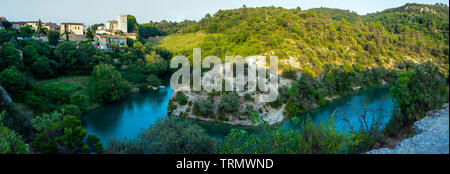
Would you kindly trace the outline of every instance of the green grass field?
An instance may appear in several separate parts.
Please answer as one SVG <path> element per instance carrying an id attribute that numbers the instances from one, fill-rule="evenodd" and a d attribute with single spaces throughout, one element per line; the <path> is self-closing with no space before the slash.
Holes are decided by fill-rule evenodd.
<path id="1" fill-rule="evenodd" d="M 53 87 L 59 89 L 66 92 L 71 95 L 78 94 L 82 94 L 87 95 L 88 76 L 69 76 L 67 77 L 59 77 L 61 78 L 47 80 L 37 81 L 36 84 L 41 85 L 45 87 Z"/>
<path id="2" fill-rule="evenodd" d="M 163 47 L 167 49 L 172 52 L 177 53 L 185 51 L 192 51 L 192 49 L 199 45 L 203 41 L 205 37 L 212 35 L 213 34 L 207 34 L 203 32 L 195 32 L 197 33 L 177 34 L 169 35 L 165 37 L 163 37 L 159 39 L 153 38 L 150 42 L 158 47 Z"/>

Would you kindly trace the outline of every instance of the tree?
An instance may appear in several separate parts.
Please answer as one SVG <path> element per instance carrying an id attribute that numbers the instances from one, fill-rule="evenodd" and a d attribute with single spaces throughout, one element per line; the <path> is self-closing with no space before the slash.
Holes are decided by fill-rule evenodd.
<path id="1" fill-rule="evenodd" d="M 231 131 L 225 138 L 219 149 L 221 154 L 335 154 L 343 152 L 346 143 L 345 134 L 341 133 L 337 131 L 331 117 L 329 127 L 326 127 L 322 124 L 318 126 L 313 123 L 309 117 L 302 123 L 302 131 L 294 130 L 272 129 L 265 127 L 262 133 L 249 134 L 246 130 L 232 129 Z"/>
<path id="2" fill-rule="evenodd" d="M 97 101 L 104 102 L 118 101 L 128 92 L 130 88 L 128 82 L 122 78 L 122 76 L 112 65 L 106 64 L 101 64 L 96 66 L 91 74 L 90 79 L 90 85 L 91 89 L 90 90 L 91 96 L 93 96 Z"/>
<path id="3" fill-rule="evenodd" d="M 155 27 L 151 24 L 142 24 L 144 25 L 139 25 L 138 31 L 139 37 L 144 38 L 152 37 L 155 36 L 159 36 L 163 34 L 161 31 L 160 31 Z"/>
<path id="4" fill-rule="evenodd" d="M 18 101 L 22 101 L 26 84 L 26 80 L 22 73 L 19 71 L 14 67 L 10 68 L 8 68 L 4 70 L 4 71 L 0 73 L 0 83 L 5 89 L 12 97 L 14 99 Z"/>
<path id="5" fill-rule="evenodd" d="M 57 63 L 57 70 L 62 73 L 67 75 L 70 74 L 75 74 L 74 69 L 76 68 L 77 58 L 77 50 L 76 45 L 72 42 L 63 42 L 56 47 L 54 51 L 55 59 Z"/>
<path id="6" fill-rule="evenodd" d="M 86 38 L 91 39 L 95 38 L 94 37 L 93 33 L 91 29 L 92 28 L 88 28 L 86 34 Z"/>
<path id="7" fill-rule="evenodd" d="M 16 37 L 16 33 L 14 31 L 8 30 L 0 30 L 0 45 L 4 44 L 3 43 L 11 41 L 11 39 Z"/>
<path id="8" fill-rule="evenodd" d="M 68 154 L 99 153 L 103 153 L 103 148 L 101 143 L 98 138 L 93 137 L 93 135 L 87 136 L 87 131 L 81 126 L 81 122 L 74 116 L 66 116 L 61 120 L 57 121 L 45 127 L 44 129 L 30 144 L 33 150 L 42 153 L 50 154 L 59 153 Z"/>
<path id="9" fill-rule="evenodd" d="M 205 117 L 209 117 L 214 116 L 213 111 L 213 102 L 209 99 L 200 99 L 194 103 L 193 112 L 196 116 L 197 115 Z"/>
<path id="10" fill-rule="evenodd" d="M 31 69 L 31 67 L 36 60 L 38 59 L 39 55 L 39 54 L 36 49 L 35 49 L 33 45 L 28 45 L 24 47 L 22 51 L 23 51 L 23 63 L 26 68 L 27 69 Z"/>
<path id="11" fill-rule="evenodd" d="M 222 94 L 219 106 L 219 111 L 222 111 L 226 113 L 235 113 L 240 110 L 239 109 L 240 106 L 239 97 L 235 92 L 229 92 L 231 93 Z"/>
<path id="12" fill-rule="evenodd" d="M 42 32 L 42 23 L 40 19 L 39 19 L 38 23 L 37 34 L 39 34 L 39 36 Z"/>
<path id="13" fill-rule="evenodd" d="M 60 113 L 56 111 L 50 114 L 43 113 L 45 114 L 38 115 L 33 118 L 32 118 L 31 122 L 33 126 L 38 132 L 42 132 L 45 128 L 63 119 L 63 115 Z"/>
<path id="14" fill-rule="evenodd" d="M 60 37 L 60 36 L 59 32 L 53 30 L 49 30 L 47 33 L 47 37 L 50 45 L 56 45 L 54 46 L 58 45 Z"/>
<path id="15" fill-rule="evenodd" d="M 89 97 L 85 95 L 80 94 L 76 94 L 72 96 L 70 102 L 73 105 L 79 106 L 77 107 L 79 108 L 81 112 L 85 112 L 89 106 Z"/>
<path id="16" fill-rule="evenodd" d="M 448 102 L 449 91 L 448 84 L 446 84 L 445 76 L 439 69 L 439 67 L 430 62 L 423 65 L 418 65 L 413 72 L 401 72 L 396 85 L 391 90 L 392 95 L 396 102 L 396 107 L 398 108 L 390 120 L 386 129 L 390 133 L 399 129 L 409 127 L 416 121 L 424 117 L 427 111 L 438 109 L 440 109 L 445 102 Z"/>
<path id="17" fill-rule="evenodd" d="M 12 23 L 6 20 L 2 20 L 1 22 L 1 26 L 2 26 L 6 29 L 10 29 L 12 27 Z"/>
<path id="18" fill-rule="evenodd" d="M 28 153 L 28 150 L 20 135 L 4 126 L 2 122 L 4 117 L 5 113 L 3 110 L 1 113 L 0 111 L 0 154 L 23 154 Z"/>
<path id="19" fill-rule="evenodd" d="M 147 82 L 145 79 L 149 77 L 145 75 L 145 69 L 141 66 L 140 66 L 135 63 L 136 64 L 132 64 L 126 68 L 127 69 L 122 70 L 122 74 L 125 79 L 126 79 L 131 83 L 135 84 L 139 84 Z"/>
<path id="20" fill-rule="evenodd" d="M 1 44 L 0 57 L 0 71 L 10 66 L 16 66 L 17 68 L 21 68 L 23 64 L 22 59 L 19 52 L 12 43 L 8 42 Z"/>
<path id="21" fill-rule="evenodd" d="M 179 91 L 178 90 L 175 96 L 175 101 L 179 103 L 181 105 L 186 105 L 188 101 L 186 96 L 183 92 Z"/>
<path id="22" fill-rule="evenodd" d="M 80 44 L 77 50 L 77 56 L 76 54 L 77 59 L 76 64 L 76 74 L 90 74 L 92 70 L 94 65 L 93 60 L 93 55 L 95 55 L 97 50 L 92 44 L 88 43 L 83 43 L 81 44 Z"/>
<path id="23" fill-rule="evenodd" d="M 160 79 L 155 75 L 154 74 L 150 74 L 147 78 L 148 79 L 146 79 L 148 83 L 152 85 L 157 86 L 162 84 Z"/>
<path id="24" fill-rule="evenodd" d="M 33 28 L 32 30 L 31 26 L 27 26 L 29 25 L 25 26 L 21 28 L 20 29 L 19 36 L 24 37 L 31 37 L 34 33 Z"/>
<path id="25" fill-rule="evenodd" d="M 198 125 L 181 120 L 165 117 L 162 119 L 157 120 L 154 124 L 144 131 L 135 139 L 127 141 L 121 140 L 112 140 L 105 151 L 107 153 L 139 153 L 162 154 L 214 154 L 218 152 L 218 146 L 220 142 L 219 140 L 208 135 L 204 129 Z"/>
<path id="26" fill-rule="evenodd" d="M 49 61 L 47 57 L 43 56 L 41 56 L 32 64 L 31 71 L 34 77 L 41 79 L 48 79 L 53 77 L 53 71 L 49 63 Z"/>
<path id="27" fill-rule="evenodd" d="M 126 32 L 131 33 L 137 32 L 138 26 L 138 24 L 135 17 L 131 15 L 127 15 L 127 27 L 128 31 Z"/>
<path id="28" fill-rule="evenodd" d="M 59 106 L 57 110 L 62 114 L 66 116 L 68 115 L 77 117 L 78 118 L 80 117 L 82 113 L 81 112 L 80 108 L 76 105 L 68 104 L 64 104 L 64 105 Z"/>

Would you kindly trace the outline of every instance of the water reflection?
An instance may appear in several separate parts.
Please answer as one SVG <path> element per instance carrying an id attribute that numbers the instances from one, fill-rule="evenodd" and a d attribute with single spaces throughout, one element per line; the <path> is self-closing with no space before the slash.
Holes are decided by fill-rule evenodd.
<path id="1" fill-rule="evenodd" d="M 152 90 L 131 95 L 127 97 L 122 101 L 105 105 L 85 115 L 83 123 L 89 134 L 97 135 L 105 144 L 108 138 L 121 138 L 125 137 L 130 138 L 134 137 L 144 129 L 148 128 L 151 125 L 158 119 L 167 115 L 167 107 L 172 91 L 171 87 L 154 91 Z M 353 95 L 336 100 L 328 105 L 324 107 L 316 109 L 299 117 L 303 119 L 310 115 L 313 122 L 318 124 L 323 123 L 327 124 L 330 117 L 335 112 L 334 121 L 336 128 L 340 131 L 349 131 L 350 127 L 344 119 L 346 116 L 355 130 L 361 128 L 356 111 L 361 113 L 366 109 L 376 110 L 381 107 L 384 112 L 377 112 L 374 116 L 375 119 L 380 119 L 384 125 L 388 120 L 393 107 L 392 98 L 388 88 L 375 88 L 361 91 Z M 233 126 L 203 122 L 192 121 L 204 128 L 212 136 L 223 139 L 233 128 L 245 129 L 253 133 L 261 132 L 260 130 L 243 127 Z M 291 120 L 285 120 L 280 126 L 285 129 L 301 129 L 301 122 L 295 122 Z M 367 120 L 369 125 L 373 122 L 371 118 Z"/>
<path id="2" fill-rule="evenodd" d="M 119 138 L 126 137 L 130 138 L 135 137 L 138 133 L 152 125 L 157 119 L 167 115 L 167 106 L 172 92 L 171 88 L 167 88 L 163 89 L 160 89 L 156 91 L 151 90 L 144 92 L 129 95 L 124 99 L 118 102 L 108 104 L 86 114 L 83 118 L 83 123 L 89 134 L 97 135 L 104 143 L 109 138 Z"/>

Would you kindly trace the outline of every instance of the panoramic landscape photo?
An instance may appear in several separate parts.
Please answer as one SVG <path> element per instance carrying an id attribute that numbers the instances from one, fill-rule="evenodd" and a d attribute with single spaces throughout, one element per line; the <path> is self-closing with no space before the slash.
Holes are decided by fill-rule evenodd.
<path id="1" fill-rule="evenodd" d="M 150 0 L 129 0 L 125 2 L 116 0 L 80 1 L 28 0 L 0 1 L 0 154 L 449 154 L 449 2 L 440 0 L 380 1 L 358 0 L 317 1 L 223 0 L 164 1 Z"/>

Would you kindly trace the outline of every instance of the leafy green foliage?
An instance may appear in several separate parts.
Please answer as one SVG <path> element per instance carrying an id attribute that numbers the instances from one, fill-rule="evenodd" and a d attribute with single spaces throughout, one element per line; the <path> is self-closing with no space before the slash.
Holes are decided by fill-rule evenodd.
<path id="1" fill-rule="evenodd" d="M 150 74 L 147 78 L 146 80 L 149 84 L 157 86 L 157 85 L 161 85 L 162 83 L 160 79 L 155 75 L 154 74 Z"/>
<path id="2" fill-rule="evenodd" d="M 389 9 L 383 11 L 378 13 L 368 14 L 364 19 L 371 22 L 378 22 L 382 24 L 385 28 L 391 32 L 396 33 L 401 33 L 410 30 L 410 29 L 418 31 L 438 42 L 445 41 L 448 45 L 449 29 L 449 8 L 437 5 L 418 4 L 414 3 L 409 3 L 405 5 L 400 7 Z"/>
<path id="3" fill-rule="evenodd" d="M 53 30 L 49 30 L 47 33 L 48 40 L 50 45 L 58 45 L 60 37 L 60 36 L 59 32 Z"/>
<path id="4" fill-rule="evenodd" d="M 164 119 L 160 119 L 146 130 L 139 134 L 138 138 L 130 141 L 122 140 L 113 140 L 108 144 L 110 144 L 105 151 L 107 153 L 140 153 L 163 154 L 213 154 L 218 152 L 218 146 L 220 141 L 209 136 L 204 129 L 197 125 L 184 121 L 165 117 Z"/>
<path id="5" fill-rule="evenodd" d="M 14 31 L 10 30 L 0 30 L 0 45 L 1 45 L 6 42 L 10 42 L 12 38 L 13 39 L 16 35 L 16 33 Z"/>
<path id="6" fill-rule="evenodd" d="M 98 101 L 103 102 L 107 102 L 116 101 L 122 98 L 130 89 L 129 84 L 126 80 L 122 78 L 122 76 L 113 66 L 106 64 L 102 64 L 96 66 L 93 71 L 90 78 L 90 82 L 91 86 L 90 93 L 93 98 Z"/>
<path id="7" fill-rule="evenodd" d="M 18 50 L 16 50 L 15 46 L 11 43 L 10 42 L 6 42 L 1 45 L 2 48 L 0 50 L 0 71 L 10 66 L 16 66 L 17 68 L 21 68 L 23 64 L 22 59 L 20 55 Z"/>
<path id="8" fill-rule="evenodd" d="M 26 87 L 26 80 L 22 73 L 14 67 L 10 68 L 8 68 L 4 70 L 4 71 L 0 73 L 0 83 L 5 89 L 5 90 L 9 92 L 12 98 L 18 101 L 22 101 L 24 96 L 24 90 Z"/>
<path id="9" fill-rule="evenodd" d="M 144 38 L 152 37 L 154 36 L 158 36 L 162 35 L 162 32 L 155 27 L 151 24 L 141 24 L 143 25 L 139 25 L 138 31 L 139 37 Z"/>
<path id="10" fill-rule="evenodd" d="M 20 29 L 19 36 L 22 37 L 31 37 L 34 33 L 34 32 L 32 28 L 33 27 L 26 25 L 28 26 L 25 26 L 21 28 Z"/>
<path id="11" fill-rule="evenodd" d="M 261 134 L 250 134 L 243 130 L 234 129 L 226 136 L 224 141 L 220 147 L 220 153 L 229 154 L 287 154 L 326 154 L 341 153 L 345 147 L 345 135 L 336 131 L 335 127 L 326 127 L 322 124 L 319 126 L 316 125 L 308 118 L 303 124 L 301 132 L 297 131 L 277 129 L 267 129 Z"/>
<path id="12" fill-rule="evenodd" d="M 89 102 L 90 100 L 88 96 L 80 94 L 76 94 L 76 95 L 71 96 L 70 103 L 73 105 L 79 106 L 78 107 L 82 113 L 86 111 L 89 106 Z"/>
<path id="13" fill-rule="evenodd" d="M 39 54 L 36 49 L 33 45 L 28 45 L 24 47 L 22 51 L 23 51 L 23 63 L 25 67 L 31 67 L 34 62 L 36 61 L 39 56 Z"/>
<path id="14" fill-rule="evenodd" d="M 196 116 L 197 115 L 205 117 L 213 117 L 213 101 L 212 103 L 211 99 L 204 99 L 202 98 L 194 102 L 193 112 Z"/>
<path id="15" fill-rule="evenodd" d="M 54 112 L 50 114 L 44 114 L 37 116 L 36 116 L 33 118 L 32 118 L 31 122 L 33 126 L 38 132 L 42 132 L 45 128 L 50 126 L 50 125 L 55 123 L 63 119 L 63 115 L 61 113 L 54 111 L 56 112 Z"/>
<path id="16" fill-rule="evenodd" d="M 74 116 L 79 118 L 80 117 L 82 113 L 80 109 L 77 105 L 67 104 L 63 105 L 62 104 L 59 108 L 58 106 L 58 111 L 64 115 L 69 115 Z"/>
<path id="17" fill-rule="evenodd" d="M 138 28 L 138 24 L 135 17 L 131 15 L 127 15 L 127 27 L 128 31 L 126 32 L 131 33 L 132 33 L 136 32 Z"/>
<path id="18" fill-rule="evenodd" d="M 221 95 L 221 97 L 220 102 L 218 106 L 220 112 L 221 111 L 227 113 L 235 113 L 239 111 L 240 105 L 239 97 L 236 92 L 232 92 L 228 93 L 225 93 Z"/>
<path id="19" fill-rule="evenodd" d="M 175 101 L 179 103 L 181 105 L 186 105 L 188 101 L 186 96 L 183 92 L 179 91 L 177 91 L 175 97 Z"/>
<path id="20" fill-rule="evenodd" d="M 87 136 L 87 131 L 81 126 L 81 122 L 75 117 L 71 116 L 66 116 L 61 120 L 51 124 L 45 127 L 43 132 L 40 133 L 30 144 L 33 150 L 42 153 L 67 153 L 71 154 L 84 153 L 102 153 L 102 147 L 101 143 L 98 138 L 94 138 L 90 136 Z"/>
<path id="21" fill-rule="evenodd" d="M 440 109 L 445 102 L 448 102 L 449 90 L 444 74 L 439 69 L 439 67 L 431 63 L 428 63 L 423 65 L 419 65 L 415 67 L 414 71 L 399 73 L 399 78 L 397 84 L 390 90 L 396 102 L 396 107 L 398 107 L 388 124 L 385 131 L 389 134 L 391 134 L 399 129 L 406 128 L 410 126 L 416 121 L 424 117 L 427 111 L 438 109 Z"/>
<path id="22" fill-rule="evenodd" d="M 277 101 L 271 104 L 277 106 L 276 102 L 287 100 L 287 104 L 285 109 L 288 116 L 290 117 L 294 117 L 317 107 L 325 105 L 329 102 L 325 97 L 338 95 L 342 96 L 349 95 L 361 87 L 366 88 L 374 87 L 391 84 L 397 79 L 396 70 L 390 70 L 380 67 L 376 67 L 369 69 L 364 69 L 360 68 L 359 64 L 349 65 L 348 63 L 340 66 L 334 67 L 331 65 L 327 65 L 326 69 L 326 73 L 322 74 L 322 78 L 315 78 L 312 70 L 304 67 L 302 76 L 292 83 L 288 90 L 283 91 L 279 90 L 281 95 Z"/>
<path id="23" fill-rule="evenodd" d="M 47 57 L 44 56 L 37 58 L 37 60 L 32 64 L 30 72 L 31 71 L 32 72 L 34 77 L 41 79 L 46 79 L 50 78 L 54 76 L 54 73 L 50 65 L 50 62 Z"/>
<path id="24" fill-rule="evenodd" d="M 4 126 L 3 125 L 2 123 L 5 113 L 4 111 L 0 113 L 0 154 L 23 154 L 28 153 L 28 150 L 20 135 Z"/>

